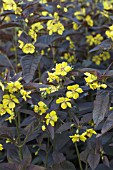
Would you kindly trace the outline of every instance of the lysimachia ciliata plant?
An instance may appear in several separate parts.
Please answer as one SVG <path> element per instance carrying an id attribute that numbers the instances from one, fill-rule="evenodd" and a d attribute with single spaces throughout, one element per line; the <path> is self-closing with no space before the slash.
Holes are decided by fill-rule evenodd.
<path id="1" fill-rule="evenodd" d="M 2 0 L 0 3 L 0 170 L 77 170 L 88 170 L 113 169 L 113 107 L 113 25 L 113 0 L 106 1 L 98 0 L 36 0 Z"/>

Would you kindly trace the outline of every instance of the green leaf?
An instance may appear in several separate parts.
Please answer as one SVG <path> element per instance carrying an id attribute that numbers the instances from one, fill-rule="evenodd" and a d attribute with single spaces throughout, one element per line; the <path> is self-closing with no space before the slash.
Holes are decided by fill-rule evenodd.
<path id="1" fill-rule="evenodd" d="M 36 165 L 31 165 L 26 169 L 29 170 L 46 170 L 44 167 Z"/>
<path id="2" fill-rule="evenodd" d="M 19 164 L 20 162 L 20 160 L 18 152 L 18 148 L 12 145 L 7 149 L 7 158 L 9 163 L 14 163 Z"/>
<path id="3" fill-rule="evenodd" d="M 59 40 L 66 37 L 67 36 L 73 34 L 75 34 L 75 31 L 71 30 L 68 30 L 64 31 L 63 35 L 53 35 L 55 34 L 51 35 L 43 35 L 38 38 L 35 44 L 35 46 L 38 48 L 36 49 L 42 48 L 40 49 L 45 49 L 45 48 L 50 46 L 50 44 L 51 46 L 53 42 L 57 40 Z"/>
<path id="4" fill-rule="evenodd" d="M 14 69 L 9 59 L 6 55 L 0 54 L 0 67 L 6 67 Z"/>
<path id="5" fill-rule="evenodd" d="M 69 161 L 65 161 L 60 164 L 58 165 L 55 165 L 51 168 L 48 170 L 76 170 L 75 166 L 70 162 Z"/>
<path id="6" fill-rule="evenodd" d="M 88 158 L 88 162 L 92 170 L 94 170 L 96 168 L 100 161 L 100 154 L 98 153 L 94 154 L 89 154 Z"/>
<path id="7" fill-rule="evenodd" d="M 50 134 L 51 139 L 53 140 L 54 138 L 54 127 L 50 125 L 48 125 L 48 130 Z"/>
<path id="8" fill-rule="evenodd" d="M 52 42 L 55 42 L 53 41 L 57 39 L 61 36 L 57 35 L 43 35 L 39 37 L 35 44 L 35 45 L 37 48 L 46 49 L 44 48 L 49 47 L 49 44 L 50 46 Z"/>
<path id="9" fill-rule="evenodd" d="M 39 61 L 40 63 L 41 56 L 33 56 L 27 55 L 23 57 L 20 62 L 21 62 L 21 64 L 23 72 L 23 76 L 26 83 L 30 82 L 32 80 L 36 70 L 38 66 Z"/>
<path id="10" fill-rule="evenodd" d="M 65 123 L 59 127 L 56 131 L 56 133 L 61 133 L 71 128 L 72 127 L 70 127 L 73 122 L 69 122 Z"/>
<path id="11" fill-rule="evenodd" d="M 108 117 L 104 123 L 102 129 L 101 133 L 102 131 L 102 135 L 103 134 L 107 132 L 108 131 L 113 128 L 113 111 Z"/>
<path id="12" fill-rule="evenodd" d="M 8 138 L 13 139 L 13 135 L 12 132 L 9 127 L 4 126 L 0 126 L 0 137 L 4 138 Z"/>
<path id="13" fill-rule="evenodd" d="M 1 163 L 0 166 L 0 170 L 19 170 L 18 167 L 18 165 L 17 165 L 13 163 L 14 164 L 8 163 Z"/>
<path id="14" fill-rule="evenodd" d="M 109 108 L 109 92 L 105 91 L 99 91 L 96 96 L 96 100 L 94 102 L 93 117 L 94 122 L 96 125 L 96 126 L 103 120 L 105 116 L 108 112 Z"/>
<path id="15" fill-rule="evenodd" d="M 53 158 L 54 164 L 59 164 L 63 162 L 63 160 L 64 162 L 66 158 L 64 157 L 63 153 L 57 152 L 53 152 L 52 156 Z"/>
<path id="16" fill-rule="evenodd" d="M 3 29 L 13 27 L 21 27 L 21 25 L 17 22 L 10 22 L 0 25 L 0 29 Z"/>
<path id="17" fill-rule="evenodd" d="M 20 160 L 19 153 L 19 148 L 16 147 L 12 145 L 12 146 L 7 149 L 7 158 L 9 163 L 12 163 L 21 164 L 21 166 L 25 168 L 30 165 L 32 159 L 31 154 L 27 146 L 25 145 L 23 146 L 22 151 L 22 157 L 23 157 L 22 161 Z"/>

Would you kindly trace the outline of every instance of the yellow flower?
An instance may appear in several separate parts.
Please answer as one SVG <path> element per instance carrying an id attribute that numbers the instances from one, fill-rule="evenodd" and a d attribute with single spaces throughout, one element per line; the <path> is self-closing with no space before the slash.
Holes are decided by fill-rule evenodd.
<path id="1" fill-rule="evenodd" d="M 59 22 L 58 21 L 55 25 L 56 29 L 58 34 L 62 35 L 65 29 L 64 28 L 63 24 L 62 24 Z"/>
<path id="2" fill-rule="evenodd" d="M 48 11 L 42 11 L 42 16 L 47 16 L 48 15 Z"/>
<path id="3" fill-rule="evenodd" d="M 85 77 L 85 81 L 88 83 L 91 83 L 97 80 L 97 76 L 95 76 L 95 75 L 88 72 L 85 72 L 87 73 L 83 73 L 88 77 L 86 79 Z"/>
<path id="4" fill-rule="evenodd" d="M 68 63 L 73 63 L 74 62 L 75 64 L 76 60 L 76 56 L 74 55 L 70 55 L 70 53 L 65 53 L 63 54 L 65 55 L 60 58 L 63 59 L 67 60 Z"/>
<path id="5" fill-rule="evenodd" d="M 11 114 L 12 111 L 11 111 L 7 105 L 3 103 L 4 104 L 0 104 L 0 114 L 1 116 L 7 113 L 10 114 Z"/>
<path id="6" fill-rule="evenodd" d="M 91 138 L 93 134 L 97 134 L 96 131 L 95 131 L 92 129 L 87 129 L 86 132 L 86 137 L 87 135 L 90 139 Z"/>
<path id="7" fill-rule="evenodd" d="M 100 56 L 96 55 L 94 57 L 93 55 L 92 61 L 95 62 L 96 65 L 100 65 L 102 60 Z"/>
<path id="8" fill-rule="evenodd" d="M 65 6 L 64 8 L 64 12 L 67 12 L 68 10 Z"/>
<path id="9" fill-rule="evenodd" d="M 103 1 L 103 5 L 105 10 L 110 10 L 111 8 L 111 11 L 113 7 L 111 3 L 112 2 L 107 1 Z"/>
<path id="10" fill-rule="evenodd" d="M 49 35 L 51 35 L 55 32 L 57 32 L 57 27 L 56 29 L 55 21 L 53 20 L 49 20 L 47 23 L 47 30 L 49 31 Z"/>
<path id="11" fill-rule="evenodd" d="M 59 5 L 57 5 L 57 8 L 60 9 L 62 7 Z"/>
<path id="12" fill-rule="evenodd" d="M 18 37 L 20 37 L 23 32 L 24 31 L 20 30 L 18 32 Z M 18 41 L 20 41 L 19 39 Z"/>
<path id="13" fill-rule="evenodd" d="M 40 88 L 40 91 L 44 91 L 41 93 L 50 94 L 54 92 L 59 90 L 59 86 L 50 85 L 49 87 L 45 88 Z"/>
<path id="14" fill-rule="evenodd" d="M 37 103 L 39 104 L 37 105 L 35 105 L 34 108 L 34 112 L 39 113 L 41 115 L 45 113 L 46 113 L 46 112 L 48 109 L 47 105 L 43 102 L 41 101 Z"/>
<path id="15" fill-rule="evenodd" d="M 70 48 L 73 49 L 75 49 L 75 47 L 74 43 L 68 35 L 66 38 L 66 40 L 68 40 L 70 44 Z"/>
<path id="16" fill-rule="evenodd" d="M 44 125 L 42 125 L 42 131 L 45 131 L 46 130 L 46 126 Z"/>
<path id="17" fill-rule="evenodd" d="M 47 30 L 49 31 L 49 35 L 51 35 L 56 32 L 57 33 L 61 35 L 63 34 L 64 28 L 63 24 L 59 21 L 59 17 L 57 12 L 55 12 L 53 17 L 55 18 L 53 20 L 49 20 L 47 23 Z"/>
<path id="18" fill-rule="evenodd" d="M 53 16 L 56 21 L 60 20 L 59 19 L 59 16 L 57 12 L 56 13 L 55 11 Z"/>
<path id="19" fill-rule="evenodd" d="M 48 76 L 50 76 L 46 79 L 50 82 L 52 82 L 56 80 L 57 83 L 58 81 L 59 83 L 60 79 L 56 74 L 55 72 L 53 73 L 48 72 Z"/>
<path id="20" fill-rule="evenodd" d="M 78 30 L 78 24 L 74 22 L 71 24 L 73 24 L 73 28 L 74 30 Z"/>
<path id="21" fill-rule="evenodd" d="M 87 15 L 85 19 L 88 25 L 92 27 L 93 25 L 93 20 L 92 20 L 90 15 Z"/>
<path id="22" fill-rule="evenodd" d="M 68 72 L 70 72 L 72 69 L 72 67 L 68 66 L 68 63 L 66 62 L 61 62 L 63 63 L 56 64 L 55 71 L 56 76 L 57 75 L 66 76 Z"/>
<path id="23" fill-rule="evenodd" d="M 82 93 L 83 92 L 82 88 L 80 88 L 78 84 L 74 84 L 76 85 L 68 86 L 67 89 L 69 90 L 71 90 L 67 92 L 66 95 L 68 98 L 72 98 L 76 99 L 79 98 L 79 93 Z"/>
<path id="24" fill-rule="evenodd" d="M 76 134 L 75 134 L 72 136 L 69 137 L 72 138 L 72 142 L 75 143 L 80 141 L 80 140 L 84 142 L 88 139 L 85 137 L 85 134 L 80 134 L 82 135 Z"/>
<path id="25" fill-rule="evenodd" d="M 22 97 L 26 102 L 27 98 L 31 98 L 32 97 L 28 94 L 31 94 L 31 91 L 28 92 L 23 89 L 22 90 L 21 88 L 20 93 L 22 96 Z"/>
<path id="26" fill-rule="evenodd" d="M 97 56 L 98 55 L 93 56 L 92 61 L 95 62 L 96 65 L 100 65 L 102 61 L 106 61 L 106 60 L 110 59 L 110 53 L 108 52 L 104 52 L 102 53 Z"/>
<path id="27" fill-rule="evenodd" d="M 100 87 L 97 81 L 90 84 L 86 84 L 89 85 L 89 87 L 93 90 L 101 88 Z"/>
<path id="28" fill-rule="evenodd" d="M 110 59 L 110 53 L 108 52 L 102 52 L 104 53 L 100 54 L 100 58 L 101 57 L 103 61 L 105 61 L 109 59 Z"/>
<path id="29" fill-rule="evenodd" d="M 12 112 L 9 117 L 5 119 L 5 121 L 9 121 L 11 124 L 12 121 L 15 117 L 14 112 Z"/>
<path id="30" fill-rule="evenodd" d="M 2 89 L 3 92 L 4 90 L 4 86 L 0 80 L 0 86 Z"/>
<path id="31" fill-rule="evenodd" d="M 46 115 L 45 120 L 46 118 L 46 123 L 47 125 L 51 124 L 51 126 L 54 126 L 55 122 L 57 122 L 58 118 L 56 112 L 57 111 L 52 111 Z"/>
<path id="32" fill-rule="evenodd" d="M 105 89 L 106 87 L 107 89 L 107 85 L 105 84 L 100 84 L 100 87 Z"/>
<path id="33" fill-rule="evenodd" d="M 108 38 L 111 38 L 113 42 L 113 25 L 112 25 L 108 28 L 110 29 L 105 32 Z"/>
<path id="34" fill-rule="evenodd" d="M 41 55 L 44 55 L 45 53 L 45 51 L 43 50 L 41 50 Z"/>
<path id="35" fill-rule="evenodd" d="M 26 54 L 31 53 L 32 55 L 35 51 L 35 46 L 30 43 L 28 43 L 24 45 L 22 49 L 22 51 Z"/>
<path id="36" fill-rule="evenodd" d="M 1 143 L 0 145 L 0 149 L 2 152 L 3 148 L 3 145 Z"/>
<path id="37" fill-rule="evenodd" d="M 66 109 L 68 107 L 72 108 L 70 107 L 72 107 L 70 102 L 71 100 L 72 99 L 61 97 L 56 100 L 56 104 L 60 104 L 61 102 L 61 107 L 62 109 Z"/>
<path id="38" fill-rule="evenodd" d="M 19 81 L 20 80 L 18 80 L 14 82 L 6 83 L 8 84 L 6 88 L 10 93 L 18 92 L 23 86 Z"/>
<path id="39" fill-rule="evenodd" d="M 92 35 L 88 35 L 87 37 L 86 35 L 86 41 L 91 47 L 93 45 L 94 41 L 94 37 Z"/>
<path id="40" fill-rule="evenodd" d="M 3 96 L 3 103 L 7 105 L 8 105 L 9 108 L 14 109 L 15 107 L 15 103 L 19 103 L 19 102 L 15 95 L 10 94 L 10 95 L 7 94 Z"/>
<path id="41" fill-rule="evenodd" d="M 34 30 L 30 29 L 28 33 L 29 37 L 30 35 L 32 39 L 33 38 L 36 43 L 37 36 L 36 32 Z"/>
<path id="42" fill-rule="evenodd" d="M 38 31 L 44 28 L 42 24 L 40 23 L 42 22 L 38 22 L 31 25 L 32 30 L 33 30 L 38 33 Z"/>
<path id="43" fill-rule="evenodd" d="M 84 18 L 84 17 L 86 14 L 86 9 L 85 8 L 81 8 L 80 11 L 76 11 L 74 14 L 75 17 L 79 20 L 85 19 Z"/>
<path id="44" fill-rule="evenodd" d="M 4 21 L 8 22 L 12 20 L 11 19 L 10 16 L 6 16 L 4 19 Z"/>
<path id="45" fill-rule="evenodd" d="M 13 1 L 15 0 L 2 0 L 3 2 L 3 9 L 6 10 L 14 10 L 17 6 L 15 2 Z"/>
<path id="46" fill-rule="evenodd" d="M 19 49 L 20 47 L 22 49 L 24 45 L 24 42 L 20 40 L 18 40 L 19 45 Z"/>
<path id="47" fill-rule="evenodd" d="M 100 35 L 102 34 L 98 34 L 94 37 L 94 41 L 95 45 L 99 45 L 103 39 L 104 38 Z"/>
<path id="48" fill-rule="evenodd" d="M 15 14 L 20 15 L 21 15 L 22 11 L 23 10 L 19 7 L 17 7 L 14 9 L 15 13 Z"/>
<path id="49" fill-rule="evenodd" d="M 42 5 L 43 4 L 47 3 L 47 0 L 41 0 L 39 1 Z"/>
<path id="50" fill-rule="evenodd" d="M 102 83 L 102 85 L 99 81 L 98 83 L 98 79 L 97 76 L 94 75 L 90 73 L 86 72 L 87 73 L 83 73 L 88 77 L 84 79 L 86 80 L 85 81 L 87 82 L 87 86 L 88 84 L 89 86 L 92 90 L 96 89 L 105 88 L 103 89 L 107 88 L 107 85 Z"/>

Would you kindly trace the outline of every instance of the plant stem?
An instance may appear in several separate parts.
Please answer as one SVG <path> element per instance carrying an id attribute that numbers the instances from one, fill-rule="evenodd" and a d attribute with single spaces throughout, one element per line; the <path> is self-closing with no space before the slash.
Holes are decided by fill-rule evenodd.
<path id="1" fill-rule="evenodd" d="M 48 137 L 46 150 L 46 157 L 45 166 L 47 169 L 48 162 L 48 158 L 49 146 L 49 135 Z"/>
<path id="2" fill-rule="evenodd" d="M 23 157 L 22 150 L 22 146 L 20 145 L 21 143 L 20 136 L 20 132 L 19 128 L 20 124 L 20 114 L 21 113 L 17 112 L 17 121 L 15 118 L 17 132 L 18 136 L 17 140 L 18 138 L 18 142 L 19 146 L 18 144 L 19 153 L 19 157 L 22 162 Z"/>
<path id="3" fill-rule="evenodd" d="M 88 170 L 88 163 L 86 161 L 86 166 L 85 170 Z"/>
<path id="4" fill-rule="evenodd" d="M 17 48 L 16 43 L 17 45 L 17 31 L 18 30 L 14 29 L 14 44 L 15 52 L 14 50 L 15 54 L 15 66 L 16 68 L 15 69 L 17 74 L 18 70 L 18 59 Z"/>
<path id="5" fill-rule="evenodd" d="M 83 170 L 82 165 L 80 158 L 80 156 L 78 148 L 77 143 L 75 143 L 75 146 L 78 159 L 80 168 L 80 170 Z"/>
<path id="6" fill-rule="evenodd" d="M 41 78 L 41 72 L 40 65 L 40 61 L 38 64 L 38 70 L 39 82 Z"/>

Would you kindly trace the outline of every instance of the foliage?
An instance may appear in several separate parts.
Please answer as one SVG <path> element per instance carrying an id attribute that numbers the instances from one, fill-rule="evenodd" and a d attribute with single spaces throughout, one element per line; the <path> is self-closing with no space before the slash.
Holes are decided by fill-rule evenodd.
<path id="1" fill-rule="evenodd" d="M 58 1 L 52 0 L 1 0 L 0 5 L 0 94 L 0 170 L 56 170 L 73 170 L 94 169 L 98 170 L 105 169 L 113 169 L 113 153 L 112 149 L 113 129 L 113 48 L 113 27 L 112 23 L 113 17 L 113 0 L 106 1 L 96 0 L 62 0 Z"/>

